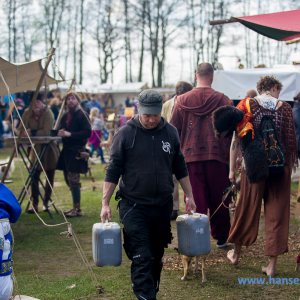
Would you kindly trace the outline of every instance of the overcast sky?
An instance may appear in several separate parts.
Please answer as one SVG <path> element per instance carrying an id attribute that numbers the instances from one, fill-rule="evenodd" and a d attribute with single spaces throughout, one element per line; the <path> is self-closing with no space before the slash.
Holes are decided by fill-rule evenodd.
<path id="1" fill-rule="evenodd" d="M 171 47 L 167 48 L 164 83 L 173 85 L 180 80 L 193 81 L 193 74 L 196 66 L 191 67 L 191 54 L 189 49 L 178 47 L 187 43 L 183 38 L 182 31 L 178 31 L 178 37 Z M 225 70 L 236 69 L 239 63 L 237 61 L 239 57 L 245 66 L 245 46 L 244 36 L 246 30 L 244 26 L 238 23 L 232 23 L 223 26 L 225 33 L 221 40 L 223 45 L 220 50 L 219 55 L 219 61 L 223 66 Z M 83 76 L 83 84 L 90 86 L 99 84 L 99 66 L 97 60 L 97 48 L 94 40 L 87 35 L 85 37 L 85 51 L 83 65 L 84 69 Z M 116 65 L 114 73 L 114 83 L 125 83 L 125 62 L 123 58 Z M 151 87 L 151 68 L 150 53 L 146 54 L 144 64 L 143 81 L 147 82 Z M 268 13 L 285 10 L 289 10 L 285 5 L 283 1 L 276 4 L 272 1 L 268 0 L 264 0 L 263 3 L 268 6 Z M 1 6 L 0 13 L 0 25 L 3 30 L 0 34 L 1 39 L 5 38 L 6 31 L 6 18 L 3 10 Z M 231 13 L 235 17 L 243 16 L 243 7 L 240 0 L 236 3 Z M 139 53 L 133 55 L 133 78 L 136 82 L 137 76 Z M 39 46 L 40 51 L 35 53 L 32 58 L 35 59 L 45 56 L 45 47 L 42 42 Z M 295 51 L 291 55 L 289 60 L 284 62 L 291 65 L 292 61 L 299 60 L 299 50 Z M 0 46 L 0 55 L 7 60 L 7 46 L 2 43 Z M 257 14 L 257 4 L 258 0 L 252 0 L 250 8 L 251 14 Z M 70 68 L 65 76 L 70 79 L 73 75 L 73 69 L 69 61 Z M 274 49 L 277 47 L 277 41 L 271 41 L 271 44 Z M 64 66 L 61 62 L 60 69 L 64 74 Z M 256 39 L 256 33 L 250 33 L 254 40 Z M 33 0 L 33 3 L 37 3 L 38 0 Z"/>

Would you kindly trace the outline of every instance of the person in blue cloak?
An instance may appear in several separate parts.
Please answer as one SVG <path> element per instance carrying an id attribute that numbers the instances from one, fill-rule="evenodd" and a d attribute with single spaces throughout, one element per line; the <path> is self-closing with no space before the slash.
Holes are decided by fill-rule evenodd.
<path id="1" fill-rule="evenodd" d="M 11 276 L 12 272 L 12 258 L 11 260 L 13 238 L 12 237 L 10 223 L 15 223 L 18 219 L 20 215 L 22 210 L 20 205 L 18 201 L 12 192 L 4 185 L 0 183 L 0 300 L 7 300 L 11 297 L 13 290 L 13 281 Z"/>

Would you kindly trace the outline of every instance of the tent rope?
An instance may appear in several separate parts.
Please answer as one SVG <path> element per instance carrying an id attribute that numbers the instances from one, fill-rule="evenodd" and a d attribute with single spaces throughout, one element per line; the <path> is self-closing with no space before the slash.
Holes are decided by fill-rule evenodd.
<path id="1" fill-rule="evenodd" d="M 25 131 L 33 150 L 40 165 L 47 181 L 55 198 L 64 218 L 66 222 L 57 224 L 53 224 L 53 225 L 45 223 L 41 217 L 37 213 L 34 207 L 32 202 L 27 188 L 25 184 L 25 181 L 20 161 L 19 156 L 16 150 L 22 180 L 24 185 L 27 196 L 35 214 L 44 225 L 48 227 L 55 227 L 63 225 L 67 225 L 68 227 L 67 233 L 67 237 L 69 238 L 73 236 L 74 243 L 82 259 L 84 264 L 88 271 L 92 281 L 97 290 L 99 294 L 103 292 L 103 287 L 99 284 L 95 275 L 91 267 L 88 263 L 88 261 L 74 231 L 71 223 L 67 221 L 66 217 L 60 205 L 57 197 L 49 180 L 42 164 L 38 156 L 31 139 L 28 133 L 24 123 L 16 107 L 16 105 L 11 96 L 9 88 L 7 84 L 0 69 L 0 76 L 5 85 L 8 92 L 9 102 L 13 102 L 14 106 L 19 117 L 22 125 Z M 14 130 L 12 130 L 13 134 L 14 141 L 16 149 L 17 151 L 17 146 L 16 137 Z M 13 123 L 13 114 L 11 114 L 12 125 Z"/>

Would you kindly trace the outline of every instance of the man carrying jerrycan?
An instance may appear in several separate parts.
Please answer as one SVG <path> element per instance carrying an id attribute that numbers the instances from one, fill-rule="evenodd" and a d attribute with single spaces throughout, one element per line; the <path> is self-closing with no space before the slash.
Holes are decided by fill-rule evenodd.
<path id="1" fill-rule="evenodd" d="M 119 189 L 116 194 L 116 200 L 120 200 L 119 205 L 120 222 L 124 225 L 124 248 L 128 258 L 132 261 L 131 276 L 133 291 L 138 299 L 149 300 L 156 299 L 156 294 L 159 290 L 160 276 L 163 264 L 162 260 L 164 249 L 172 240 L 170 217 L 173 207 L 172 195 L 174 187 L 172 173 L 175 175 L 186 195 L 187 213 L 196 210 L 186 164 L 180 148 L 179 136 L 176 129 L 161 116 L 162 104 L 162 95 L 150 89 L 140 93 L 138 97 L 138 107 L 139 115 L 133 118 L 124 126 L 118 129 L 114 136 L 111 147 L 109 164 L 107 168 L 103 191 L 101 219 L 104 224 L 106 216 L 111 220 L 111 212 L 109 202 L 119 181 Z"/>

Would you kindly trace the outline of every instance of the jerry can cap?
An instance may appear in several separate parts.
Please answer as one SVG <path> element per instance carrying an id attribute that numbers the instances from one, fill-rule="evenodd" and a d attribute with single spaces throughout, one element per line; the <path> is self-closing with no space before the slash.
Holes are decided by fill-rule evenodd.
<path id="1" fill-rule="evenodd" d="M 194 211 L 191 211 L 192 215 L 190 216 L 195 219 L 199 219 L 201 216 L 201 214 L 199 213 L 194 213 Z"/>
<path id="2" fill-rule="evenodd" d="M 105 221 L 104 228 L 106 229 L 110 229 L 111 227 L 111 223 L 110 225 L 107 218 Z"/>

